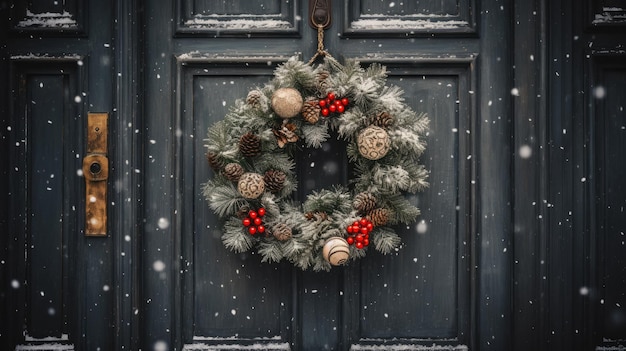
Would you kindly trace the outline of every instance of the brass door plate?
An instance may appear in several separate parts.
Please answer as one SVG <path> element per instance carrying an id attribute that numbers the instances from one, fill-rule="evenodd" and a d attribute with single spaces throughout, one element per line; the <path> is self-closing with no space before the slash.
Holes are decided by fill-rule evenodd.
<path id="1" fill-rule="evenodd" d="M 88 118 L 87 141 L 87 154 L 83 160 L 83 173 L 86 182 L 85 225 L 85 236 L 107 236 L 107 183 L 109 171 L 109 165 L 107 156 L 108 120 L 108 113 L 89 113 Z"/>

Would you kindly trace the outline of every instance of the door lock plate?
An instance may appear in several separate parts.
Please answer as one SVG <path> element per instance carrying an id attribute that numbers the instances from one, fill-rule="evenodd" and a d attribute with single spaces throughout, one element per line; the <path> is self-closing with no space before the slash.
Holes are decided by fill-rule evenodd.
<path id="1" fill-rule="evenodd" d="M 85 225 L 85 236 L 107 236 L 107 183 L 109 171 L 109 164 L 107 156 L 108 120 L 108 113 L 89 113 L 88 118 L 87 141 L 87 155 L 84 157 L 82 171 L 86 182 Z"/>

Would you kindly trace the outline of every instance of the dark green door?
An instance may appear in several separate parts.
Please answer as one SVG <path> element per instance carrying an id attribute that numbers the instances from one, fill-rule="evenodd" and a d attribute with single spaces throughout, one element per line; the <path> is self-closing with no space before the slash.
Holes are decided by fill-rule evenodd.
<path id="1" fill-rule="evenodd" d="M 137 280 L 130 263 L 135 260 L 134 247 L 139 237 L 136 209 L 139 203 L 135 169 L 140 169 L 133 154 L 137 144 L 134 122 L 138 117 L 134 108 L 139 102 L 131 89 L 137 78 L 132 72 L 130 40 L 129 17 L 123 18 L 118 13 L 131 13 L 135 11 L 105 2 L 69 1 L 7 1 L 0 4 L 1 51 L 2 179 L 2 229 L 1 269 L 0 349 L 109 350 L 131 349 L 130 325 L 136 296 L 136 284 L 131 288 L 131 279 Z M 83 162 L 87 152 L 87 120 L 90 113 L 108 113 L 108 139 L 109 177 L 107 187 L 108 235 L 93 237 L 86 235 L 86 205 L 91 201 L 86 195 Z"/>
<path id="2" fill-rule="evenodd" d="M 317 50 L 317 31 L 308 25 L 307 1 L 179 1 L 173 7 L 150 1 L 145 6 L 146 32 L 145 98 L 145 229 L 143 241 L 144 344 L 202 350 L 225 344 L 243 348 L 262 343 L 276 349 L 323 350 L 371 349 L 383 344 L 393 344 L 463 349 L 473 345 L 502 350 L 508 342 L 510 319 L 507 310 L 510 304 L 508 238 L 510 230 L 509 126 L 506 115 L 510 105 L 509 12 L 490 2 L 436 2 L 333 1 L 331 26 L 325 33 L 324 47 L 339 60 L 358 59 L 365 65 L 375 62 L 384 63 L 390 71 L 389 84 L 401 86 L 411 107 L 430 114 L 432 122 L 424 162 L 430 171 L 430 189 L 410 200 L 423 209 L 419 222 L 401 229 L 404 245 L 397 254 L 386 256 L 371 254 L 361 263 L 323 273 L 302 272 L 288 264 L 261 264 L 258 255 L 235 255 L 224 248 L 220 240 L 220 225 L 201 194 L 202 184 L 213 175 L 206 162 L 204 143 L 208 126 L 222 119 L 236 99 L 245 98 L 249 90 L 271 80 L 274 68 L 295 54 L 306 62 Z M 346 163 L 339 144 L 329 143 L 325 149 L 308 151 L 298 160 L 300 195 L 333 184 L 347 184 Z M 477 186 L 483 181 L 489 188 Z"/>

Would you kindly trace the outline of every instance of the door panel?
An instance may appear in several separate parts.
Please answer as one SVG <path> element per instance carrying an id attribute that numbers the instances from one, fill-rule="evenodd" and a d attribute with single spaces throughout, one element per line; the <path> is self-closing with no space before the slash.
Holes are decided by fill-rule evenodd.
<path id="1" fill-rule="evenodd" d="M 12 222 L 10 251 L 13 255 L 10 298 L 15 304 L 16 309 L 11 312 L 11 320 L 22 322 L 15 325 L 16 332 L 24 327 L 24 342 L 50 337 L 55 340 L 67 343 L 70 326 L 75 322 L 76 307 L 71 304 L 77 293 L 75 286 L 69 285 L 68 278 L 77 274 L 72 264 L 76 259 L 76 242 L 72 237 L 78 226 L 76 207 L 79 203 L 80 178 L 76 171 L 81 168 L 81 161 L 74 157 L 79 148 L 73 136 L 81 133 L 76 128 L 78 117 L 74 98 L 80 83 L 80 71 L 75 60 L 23 59 L 16 58 L 12 65 L 15 91 L 14 118 L 11 124 L 13 150 L 11 160 L 13 174 L 11 178 L 12 200 L 11 215 L 16 221 Z"/>
<path id="2" fill-rule="evenodd" d="M 471 200 L 467 185 L 470 181 L 470 171 L 473 166 L 470 136 L 474 133 L 470 118 L 474 113 L 469 91 L 473 90 L 472 76 L 473 58 L 466 59 L 457 58 L 448 62 L 436 62 L 420 59 L 416 61 L 388 62 L 381 60 L 391 70 L 389 84 L 400 86 L 405 91 L 408 104 L 418 111 L 423 111 L 431 115 L 431 130 L 428 138 L 428 147 L 422 158 L 430 174 L 430 186 L 428 190 L 409 199 L 422 210 L 417 223 L 402 229 L 403 247 L 395 255 L 383 256 L 373 252 L 348 276 L 346 288 L 350 296 L 360 295 L 360 300 L 347 301 L 350 308 L 361 312 L 349 322 L 356 323 L 348 328 L 360 333 L 351 333 L 352 343 L 356 343 L 359 339 L 380 338 L 430 339 L 445 343 L 468 344 L 469 340 L 471 282 L 470 253 L 473 240 L 468 220 L 471 215 Z"/>
<path id="3" fill-rule="evenodd" d="M 185 337 L 197 342 L 214 337 L 231 343 L 241 339 L 266 338 L 278 342 L 285 342 L 285 337 L 289 334 L 292 302 L 291 273 L 288 266 L 264 264 L 253 254 L 234 255 L 223 248 L 221 240 L 221 224 L 215 215 L 207 209 L 207 204 L 202 192 L 202 184 L 211 174 L 206 162 L 202 140 L 209 126 L 223 118 L 229 109 L 234 97 L 245 96 L 250 89 L 263 86 L 271 77 L 273 68 L 284 58 L 270 57 L 253 61 L 234 57 L 227 60 L 215 60 L 204 58 L 178 59 L 182 101 L 179 105 L 181 138 L 181 157 L 184 172 L 180 180 L 181 188 L 190 187 L 184 194 L 195 194 L 183 199 L 182 245 L 184 253 L 183 315 L 194 317 L 185 319 Z"/>
<path id="4" fill-rule="evenodd" d="M 626 114 L 623 109 L 626 104 L 626 92 L 620 87 L 626 80 L 626 65 L 623 57 L 595 57 L 594 64 L 593 88 L 590 92 L 594 107 L 591 111 L 590 122 L 596 131 L 592 137 L 592 147 L 596 150 L 595 155 L 596 203 L 597 214 L 594 231 L 590 235 L 590 259 L 591 273 L 590 285 L 596 292 L 593 297 L 597 315 L 597 340 L 626 340 L 626 314 L 622 306 L 626 305 L 626 259 L 624 253 L 626 249 L 626 187 L 623 180 L 626 176 L 626 170 L 623 166 L 623 150 L 626 150 Z"/>

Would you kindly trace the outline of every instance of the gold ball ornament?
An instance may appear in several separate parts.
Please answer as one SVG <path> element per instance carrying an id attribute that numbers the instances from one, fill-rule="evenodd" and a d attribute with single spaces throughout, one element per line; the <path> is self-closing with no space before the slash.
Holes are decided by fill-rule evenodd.
<path id="1" fill-rule="evenodd" d="M 377 160 L 385 156 L 389 151 L 391 147 L 390 138 L 388 134 L 383 128 L 376 126 L 369 126 L 360 132 L 357 138 L 357 144 L 359 152 L 365 158 L 372 160 Z"/>
<path id="2" fill-rule="evenodd" d="M 272 96 L 271 103 L 272 108 L 276 114 L 282 118 L 291 118 L 297 116 L 300 112 L 302 108 L 303 104 L 303 99 L 299 91 L 293 88 L 279 88 L 274 92 Z"/>
<path id="3" fill-rule="evenodd" d="M 242 175 L 241 176 L 238 183 L 238 190 L 241 195 L 246 198 L 250 199 L 254 199 L 259 197 L 263 193 L 265 189 L 265 185 L 263 175 L 256 173 L 247 172 Z"/>
<path id="4" fill-rule="evenodd" d="M 346 263 L 349 257 L 349 246 L 347 242 L 344 238 L 340 237 L 333 237 L 328 239 L 325 243 L 323 247 L 323 255 L 324 259 L 334 266 L 342 265 Z"/>

